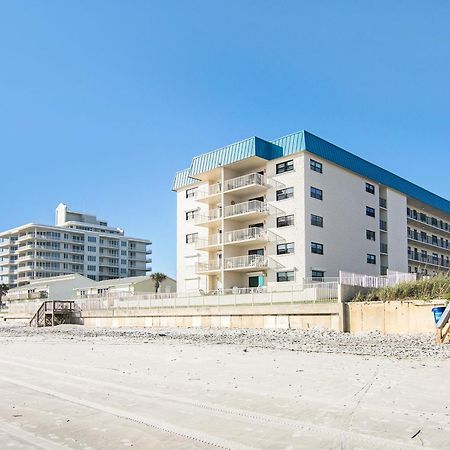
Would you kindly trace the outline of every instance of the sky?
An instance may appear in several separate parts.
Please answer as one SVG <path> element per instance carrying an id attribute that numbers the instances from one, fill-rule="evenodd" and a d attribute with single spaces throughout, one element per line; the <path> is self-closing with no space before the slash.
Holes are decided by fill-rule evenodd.
<path id="1" fill-rule="evenodd" d="M 255 135 L 268 140 L 305 129 L 448 199 L 450 195 L 450 26 L 450 1 L 329 1 L 203 0 L 176 1 L 56 0 L 0 0 L 0 147 L 1 189 L 0 231 L 30 222 L 53 224 L 56 204 L 64 201 L 71 209 L 93 213 L 126 231 L 127 235 L 153 240 L 153 270 L 176 276 L 176 198 L 170 187 L 176 171 L 189 167 L 192 157 Z"/>

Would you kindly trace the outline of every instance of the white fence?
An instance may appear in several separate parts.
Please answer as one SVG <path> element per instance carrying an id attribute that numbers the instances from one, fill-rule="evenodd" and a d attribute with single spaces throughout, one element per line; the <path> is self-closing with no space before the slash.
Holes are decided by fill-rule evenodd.
<path id="1" fill-rule="evenodd" d="M 288 304 L 314 302 L 336 302 L 338 295 L 338 282 L 326 282 L 324 283 L 308 283 L 291 287 L 291 289 L 279 290 L 267 288 L 241 288 L 204 293 L 196 292 L 181 294 L 149 294 L 95 297 L 75 300 L 82 310 L 123 309 L 167 308 L 205 306 L 228 306 L 249 305 L 247 306 L 274 304 Z"/>
<path id="2" fill-rule="evenodd" d="M 339 283 L 346 285 L 363 287 L 368 288 L 382 288 L 390 286 L 394 286 L 404 282 L 416 281 L 417 275 L 414 273 L 407 273 L 392 271 L 388 271 L 387 276 L 374 276 L 340 271 L 339 276 Z"/>

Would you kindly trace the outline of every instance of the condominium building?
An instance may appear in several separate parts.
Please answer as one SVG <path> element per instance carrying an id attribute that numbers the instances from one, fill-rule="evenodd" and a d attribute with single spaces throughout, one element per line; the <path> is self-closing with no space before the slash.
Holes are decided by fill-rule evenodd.
<path id="1" fill-rule="evenodd" d="M 150 241 L 143 239 L 127 237 L 122 229 L 108 226 L 107 222 L 98 219 L 93 215 L 72 211 L 64 204 L 60 204 L 56 209 L 55 225 L 51 226 L 32 223 L 20 226 L 0 233 L 0 283 L 4 283 L 12 287 L 24 285 L 33 280 L 75 273 L 83 275 L 93 280 L 100 281 L 110 279 L 145 275 L 152 270 L 148 265 L 151 261 Z"/>
<path id="2" fill-rule="evenodd" d="M 306 131 L 302 131 L 271 141 L 253 137 L 194 158 L 189 168 L 177 173 L 173 185 L 177 198 L 177 278 L 179 291 L 229 289 L 295 283 L 306 278 L 337 277 L 340 270 L 373 275 L 386 274 L 388 270 L 429 274 L 448 272 L 450 268 L 450 202 Z"/>

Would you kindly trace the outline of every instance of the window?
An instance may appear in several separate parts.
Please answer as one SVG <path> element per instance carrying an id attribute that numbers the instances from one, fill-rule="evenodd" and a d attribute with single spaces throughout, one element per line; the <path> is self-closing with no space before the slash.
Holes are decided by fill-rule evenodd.
<path id="1" fill-rule="evenodd" d="M 125 259 L 121 259 L 121 263 L 122 265 L 126 265 L 127 264 L 127 260 Z"/>
<path id="2" fill-rule="evenodd" d="M 96 247 L 90 246 L 88 246 L 88 251 L 91 252 L 96 252 Z"/>
<path id="3" fill-rule="evenodd" d="M 92 265 L 88 265 L 87 268 L 87 270 L 91 272 L 95 272 L 96 270 L 96 266 Z"/>
<path id="4" fill-rule="evenodd" d="M 312 159 L 310 159 L 310 169 L 319 173 L 322 173 L 323 170 L 322 163 L 316 161 Z"/>
<path id="5" fill-rule="evenodd" d="M 317 215 L 311 214 L 311 225 L 321 227 L 323 227 L 323 217 Z"/>
<path id="6" fill-rule="evenodd" d="M 375 209 L 371 207 L 367 206 L 366 207 L 366 215 L 371 217 L 375 217 Z"/>
<path id="7" fill-rule="evenodd" d="M 122 256 L 126 256 L 127 255 L 127 251 L 125 250 L 121 250 L 121 254 Z"/>
<path id="8" fill-rule="evenodd" d="M 190 210 L 192 211 L 188 211 L 184 214 L 186 214 L 186 221 L 188 221 L 193 220 L 196 216 L 197 210 Z"/>
<path id="9" fill-rule="evenodd" d="M 97 241 L 96 237 L 92 236 L 88 236 L 88 242 L 95 242 Z"/>
<path id="10" fill-rule="evenodd" d="M 196 188 L 190 188 L 186 190 L 186 199 L 190 198 L 194 198 L 195 196 L 195 191 L 198 189 Z"/>
<path id="11" fill-rule="evenodd" d="M 325 272 L 321 270 L 317 270 L 313 269 L 312 272 L 312 278 L 315 280 L 323 280 L 325 276 Z"/>
<path id="12" fill-rule="evenodd" d="M 277 218 L 277 228 L 278 228 L 295 225 L 294 224 L 294 215 L 288 215 L 284 216 L 281 216 Z"/>
<path id="13" fill-rule="evenodd" d="M 371 254 L 367 254 L 367 263 L 370 264 L 376 264 L 376 255 Z"/>
<path id="14" fill-rule="evenodd" d="M 371 194 L 375 194 L 375 186 L 371 184 L 366 182 L 365 187 L 366 192 L 367 192 Z"/>
<path id="15" fill-rule="evenodd" d="M 276 174 L 279 174 L 291 171 L 295 170 L 294 169 L 294 165 L 293 160 L 290 160 L 283 162 L 276 165 Z"/>
<path id="16" fill-rule="evenodd" d="M 248 255 L 251 256 L 264 256 L 264 248 L 259 248 L 261 249 L 256 249 L 248 250 Z"/>
<path id="17" fill-rule="evenodd" d="M 311 252 L 317 254 L 323 255 L 323 244 L 318 243 L 314 242 L 311 242 Z"/>
<path id="18" fill-rule="evenodd" d="M 294 253 L 294 243 L 283 243 L 277 245 L 277 255 L 291 254 Z"/>
<path id="19" fill-rule="evenodd" d="M 320 199 L 318 200 L 323 200 L 323 191 L 320 189 L 313 187 L 311 187 L 310 190 L 310 196 L 313 198 Z"/>
<path id="20" fill-rule="evenodd" d="M 280 189 L 282 190 L 277 190 L 276 195 L 276 199 L 277 201 L 293 197 L 293 187 L 288 187 L 290 188 Z"/>
<path id="21" fill-rule="evenodd" d="M 93 262 L 97 261 L 96 260 L 96 256 L 93 256 L 89 255 L 88 257 L 88 261 Z"/>
<path id="22" fill-rule="evenodd" d="M 370 230 L 366 230 L 366 238 L 369 240 L 374 241 L 376 240 L 376 236 L 375 232 Z"/>
<path id="23" fill-rule="evenodd" d="M 281 272 L 277 272 L 277 282 L 286 282 L 293 281 L 295 280 L 295 276 L 294 271 L 285 271 Z"/>
<path id="24" fill-rule="evenodd" d="M 121 245 L 122 247 L 126 247 L 127 245 L 127 241 L 121 241 Z"/>
<path id="25" fill-rule="evenodd" d="M 198 238 L 198 233 L 191 233 L 186 235 L 186 244 L 191 244 L 196 242 Z"/>

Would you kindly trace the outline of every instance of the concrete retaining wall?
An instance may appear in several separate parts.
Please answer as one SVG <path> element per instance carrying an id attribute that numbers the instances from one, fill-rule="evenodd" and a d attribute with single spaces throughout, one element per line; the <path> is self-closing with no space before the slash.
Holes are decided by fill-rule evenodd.
<path id="1" fill-rule="evenodd" d="M 237 306 L 223 307 L 161 308 L 142 310 L 110 310 L 88 311 L 83 313 L 84 324 L 88 326 L 113 327 L 194 327 L 217 328 L 305 328 L 322 327 L 340 331 L 340 305 L 336 303 L 329 304 L 310 304 L 290 306 L 265 306 L 241 307 Z"/>
<path id="2" fill-rule="evenodd" d="M 346 331 L 352 332 L 371 331 L 378 331 L 384 333 L 410 333 L 435 332 L 436 328 L 432 312 L 432 308 L 436 306 L 446 306 L 444 301 L 437 300 L 428 302 L 420 301 L 402 301 L 380 302 L 353 302 L 344 304 L 344 321 L 346 325 Z"/>

